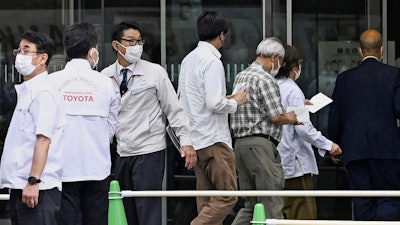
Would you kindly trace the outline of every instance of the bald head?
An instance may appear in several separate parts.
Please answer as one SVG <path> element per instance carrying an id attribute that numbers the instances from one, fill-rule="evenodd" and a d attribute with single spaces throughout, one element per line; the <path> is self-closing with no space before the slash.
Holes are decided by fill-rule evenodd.
<path id="1" fill-rule="evenodd" d="M 360 37 L 360 48 L 364 56 L 366 55 L 370 55 L 381 54 L 382 41 L 382 37 L 380 33 L 378 31 L 371 29 L 370 29 L 363 32 Z"/>

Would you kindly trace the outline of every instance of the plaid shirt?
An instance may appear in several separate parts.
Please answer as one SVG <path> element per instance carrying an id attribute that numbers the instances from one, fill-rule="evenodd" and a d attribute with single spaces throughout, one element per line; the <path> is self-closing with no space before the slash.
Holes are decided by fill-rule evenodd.
<path id="1" fill-rule="evenodd" d="M 282 125 L 277 125 L 271 122 L 270 118 L 284 113 L 284 110 L 281 104 L 281 98 L 278 85 L 275 80 L 260 63 L 255 61 L 247 68 L 236 76 L 234 83 L 234 85 L 246 82 L 247 84 L 247 102 L 243 105 L 239 106 L 234 114 L 231 114 L 231 127 L 234 137 L 237 138 L 258 134 L 268 135 L 278 141 L 281 139 L 282 131 Z"/>

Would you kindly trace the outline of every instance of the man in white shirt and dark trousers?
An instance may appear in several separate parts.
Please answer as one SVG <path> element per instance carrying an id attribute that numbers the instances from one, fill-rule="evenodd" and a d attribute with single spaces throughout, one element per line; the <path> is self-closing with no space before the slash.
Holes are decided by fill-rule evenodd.
<path id="1" fill-rule="evenodd" d="M 68 26 L 64 32 L 63 41 L 66 54 L 70 60 L 63 70 L 51 74 L 50 78 L 61 93 L 66 111 L 68 122 L 64 133 L 63 176 L 63 188 L 60 215 L 60 224 L 71 225 L 107 225 L 108 217 L 108 202 L 109 178 L 111 167 L 110 151 L 109 146 L 110 138 L 114 135 L 117 122 L 118 102 L 110 79 L 102 74 L 94 70 L 99 60 L 98 43 L 98 37 L 95 29 L 91 24 L 84 23 Z"/>
<path id="2" fill-rule="evenodd" d="M 232 148 L 231 136 L 228 123 L 228 113 L 234 113 L 238 106 L 246 102 L 246 90 L 242 89 L 237 94 L 227 97 L 226 92 L 224 67 L 220 59 L 221 55 L 218 49 L 222 47 L 225 36 L 228 31 L 228 22 L 224 16 L 218 12 L 212 11 L 202 12 L 197 21 L 197 31 L 200 40 L 197 47 L 183 59 L 179 77 L 178 93 L 183 107 L 191 122 L 191 137 L 198 156 L 198 164 L 194 167 L 198 190 L 237 190 L 237 180 L 235 168 L 235 158 Z M 222 197 L 197 197 L 197 204 L 198 216 L 192 221 L 190 225 L 221 225 L 227 215 L 237 202 L 237 197 L 230 196 Z"/>
<path id="3" fill-rule="evenodd" d="M 185 157 L 185 166 L 190 169 L 197 163 L 196 153 L 191 145 L 189 129 L 189 122 L 179 103 L 178 98 L 170 80 L 164 68 L 159 65 L 141 59 L 144 43 L 139 24 L 132 21 L 123 21 L 115 27 L 112 34 L 112 46 L 117 58 L 116 62 L 103 70 L 102 72 L 112 79 L 114 87 L 121 109 L 118 115 L 118 124 L 116 132 L 117 148 L 117 154 L 115 162 L 115 174 L 120 183 L 121 189 L 137 191 L 150 190 L 161 190 L 165 164 L 166 134 L 165 118 L 167 118 L 171 127 L 175 130 L 181 145 L 181 157 Z M 162 209 L 161 198 L 157 197 L 149 198 L 124 198 L 124 205 L 129 225 L 157 225 L 162 223 Z"/>
<path id="4" fill-rule="evenodd" d="M 1 187 L 10 189 L 9 213 L 13 225 L 57 225 L 56 217 L 60 209 L 62 165 L 62 154 L 63 150 L 62 141 L 63 129 L 66 122 L 60 95 L 49 81 L 46 69 L 55 48 L 54 43 L 47 35 L 28 30 L 22 34 L 18 49 L 13 52 L 16 56 L 15 65 L 18 72 L 23 76 L 24 82 L 15 86 L 17 93 L 17 104 L 6 136 L 0 168 L 1 180 Z"/>

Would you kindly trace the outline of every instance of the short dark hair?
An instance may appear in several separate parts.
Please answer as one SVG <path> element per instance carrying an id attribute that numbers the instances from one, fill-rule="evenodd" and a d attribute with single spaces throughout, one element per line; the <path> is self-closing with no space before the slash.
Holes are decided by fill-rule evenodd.
<path id="1" fill-rule="evenodd" d="M 74 24 L 67 27 L 64 31 L 63 38 L 63 42 L 66 54 L 69 59 L 78 58 L 86 58 L 86 57 L 90 48 L 95 48 L 98 43 L 98 37 L 97 32 L 94 27 L 94 26 L 88 23 L 82 23 L 80 24 Z"/>
<path id="2" fill-rule="evenodd" d="M 284 59 L 285 65 L 280 68 L 278 73 L 276 76 L 276 78 L 285 77 L 289 77 L 290 73 L 290 72 L 294 67 L 299 66 L 299 62 L 301 61 L 302 57 L 302 53 L 295 47 L 290 45 L 286 45 L 285 47 L 284 45 L 285 53 Z"/>
<path id="3" fill-rule="evenodd" d="M 138 30 L 140 34 L 141 32 L 139 24 L 133 21 L 124 21 L 120 23 L 113 29 L 112 36 L 112 41 L 116 40 L 117 41 L 121 41 L 122 35 L 124 30 L 132 29 L 137 30 Z"/>
<path id="4" fill-rule="evenodd" d="M 197 31 L 200 41 L 209 41 L 214 39 L 223 32 L 225 34 L 229 31 L 229 26 L 228 21 L 223 14 L 217 11 L 205 11 L 198 17 L 197 22 Z"/>
<path id="5" fill-rule="evenodd" d="M 112 38 L 112 41 L 116 41 L 121 42 L 121 39 L 124 31 L 129 29 L 133 29 L 139 31 L 140 35 L 141 33 L 140 25 L 136 22 L 132 21 L 124 21 L 120 23 L 119 23 L 113 30 L 111 38 Z M 113 51 L 116 52 L 118 52 L 114 49 L 113 47 Z"/>
<path id="6" fill-rule="evenodd" d="M 45 53 L 49 56 L 46 62 L 46 65 L 48 65 L 52 56 L 55 51 L 55 46 L 54 42 L 49 36 L 45 34 L 40 32 L 36 32 L 31 30 L 27 30 L 21 35 L 21 39 L 22 39 L 26 40 L 35 44 L 37 49 L 37 53 Z"/>

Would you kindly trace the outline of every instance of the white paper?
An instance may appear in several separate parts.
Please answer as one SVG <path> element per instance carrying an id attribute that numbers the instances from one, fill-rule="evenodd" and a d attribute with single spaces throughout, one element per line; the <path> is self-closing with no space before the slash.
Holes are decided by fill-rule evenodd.
<path id="1" fill-rule="evenodd" d="M 294 111 L 297 117 L 297 120 L 300 122 L 310 122 L 310 118 L 308 109 L 305 107 L 287 107 L 286 111 L 289 112 Z"/>
<path id="2" fill-rule="evenodd" d="M 235 85 L 233 92 L 232 90 L 232 95 L 236 94 L 238 91 L 244 88 L 248 88 L 248 83 L 246 82 L 242 82 L 244 83 L 239 83 Z"/>
<path id="3" fill-rule="evenodd" d="M 313 105 L 306 105 L 306 106 L 311 113 L 314 113 L 323 108 L 332 102 L 333 100 L 327 96 L 320 92 L 320 93 L 317 94 L 310 99 L 311 103 L 313 103 Z"/>

